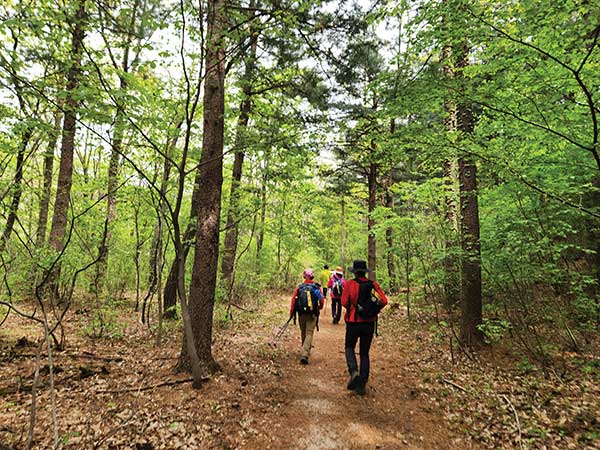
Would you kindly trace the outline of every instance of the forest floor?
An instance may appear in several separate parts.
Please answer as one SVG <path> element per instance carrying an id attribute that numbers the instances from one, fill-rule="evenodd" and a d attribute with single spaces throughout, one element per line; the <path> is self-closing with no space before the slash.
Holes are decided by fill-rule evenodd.
<path id="1" fill-rule="evenodd" d="M 532 369 L 516 371 L 508 359 L 494 355 L 494 363 L 461 361 L 440 343 L 434 329 L 414 320 L 410 325 L 402 308 L 393 301 L 380 320 L 380 336 L 373 341 L 371 378 L 364 398 L 346 389 L 347 375 L 343 350 L 344 324 L 331 324 L 329 301 L 321 319 L 308 366 L 299 365 L 299 328 L 290 325 L 276 344 L 273 338 L 288 316 L 289 297 L 281 295 L 265 300 L 253 313 L 238 311 L 233 321 L 218 312 L 215 326 L 214 355 L 223 368 L 199 389 L 192 389 L 188 375 L 174 373 L 181 340 L 177 324 L 167 323 L 162 344 L 156 347 L 154 336 L 145 325 L 140 324 L 130 305 L 125 302 L 111 318 L 110 336 L 89 338 L 91 311 L 73 306 L 65 319 L 67 346 L 63 352 L 53 352 L 54 359 L 57 429 L 61 448 L 102 449 L 301 449 L 305 450 L 346 449 L 590 448 L 600 448 L 600 365 L 597 359 L 587 358 L 577 377 L 552 377 Z M 36 345 L 40 330 L 12 313 L 0 329 L 0 449 L 25 449 L 30 424 Z M 42 356 L 32 448 L 53 448 L 51 395 L 47 358 Z"/>

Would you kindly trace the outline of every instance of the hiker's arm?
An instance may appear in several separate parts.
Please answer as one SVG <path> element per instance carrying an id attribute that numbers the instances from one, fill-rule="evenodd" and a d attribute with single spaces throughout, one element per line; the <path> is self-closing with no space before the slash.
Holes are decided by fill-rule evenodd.
<path id="1" fill-rule="evenodd" d="M 388 300 L 385 294 L 377 282 L 374 282 L 373 284 L 376 291 L 380 298 L 382 303 L 382 307 L 386 306 L 388 304 Z"/>
<path id="2" fill-rule="evenodd" d="M 341 305 L 345 308 L 347 309 L 349 304 L 349 291 L 350 285 L 347 281 L 344 285 L 344 287 L 341 298 Z"/>
<path id="3" fill-rule="evenodd" d="M 297 297 L 298 291 L 298 287 L 296 287 L 293 294 L 291 301 L 290 310 L 290 317 L 294 315 L 295 306 L 295 302 Z"/>

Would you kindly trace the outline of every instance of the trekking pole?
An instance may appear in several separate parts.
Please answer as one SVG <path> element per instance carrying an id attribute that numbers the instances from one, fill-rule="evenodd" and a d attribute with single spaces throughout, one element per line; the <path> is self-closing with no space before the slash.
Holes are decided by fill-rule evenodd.
<path id="1" fill-rule="evenodd" d="M 272 341 L 272 345 L 276 345 L 276 341 L 280 339 L 284 333 L 288 326 L 290 322 L 295 316 L 296 315 L 293 315 L 289 317 L 289 318 L 280 328 L 276 334 Z"/>

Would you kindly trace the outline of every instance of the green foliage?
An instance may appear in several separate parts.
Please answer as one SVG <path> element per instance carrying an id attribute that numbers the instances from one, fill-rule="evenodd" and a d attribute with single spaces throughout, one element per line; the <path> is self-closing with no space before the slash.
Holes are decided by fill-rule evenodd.
<path id="1" fill-rule="evenodd" d="M 91 314 L 92 316 L 87 324 L 82 328 L 82 332 L 88 336 L 97 339 L 102 338 L 117 339 L 123 337 L 126 325 L 119 320 L 118 309 L 117 307 L 122 303 L 115 299 L 109 298 L 105 302 L 94 309 Z"/>
<path id="2" fill-rule="evenodd" d="M 487 344 L 495 344 L 499 343 L 510 329 L 511 325 L 507 320 L 497 319 L 484 319 L 483 323 L 478 326 L 479 330 L 484 333 L 484 337 Z"/>

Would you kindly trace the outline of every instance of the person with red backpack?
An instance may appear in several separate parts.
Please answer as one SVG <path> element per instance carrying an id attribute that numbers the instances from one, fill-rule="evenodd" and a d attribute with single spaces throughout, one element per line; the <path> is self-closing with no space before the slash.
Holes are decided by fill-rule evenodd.
<path id="1" fill-rule="evenodd" d="M 327 286 L 331 294 L 331 310 L 332 314 L 333 324 L 339 323 L 341 316 L 341 299 L 344 287 L 345 281 L 343 274 L 343 269 L 340 267 L 336 267 L 332 274 Z"/>
<path id="2" fill-rule="evenodd" d="M 356 391 L 360 396 L 365 394 L 365 387 L 369 379 L 370 363 L 369 351 L 376 327 L 377 317 L 382 308 L 386 306 L 388 302 L 387 298 L 377 282 L 366 279 L 366 273 L 371 271 L 363 260 L 355 260 L 348 270 L 354 274 L 355 278 L 345 282 L 341 300 L 341 304 L 346 310 L 344 317 L 346 323 L 345 346 L 345 355 L 350 378 L 347 385 L 347 389 Z M 355 348 L 359 341 L 360 361 L 360 370 L 356 359 Z"/>
<path id="3" fill-rule="evenodd" d="M 303 273 L 304 281 L 295 288 L 291 301 L 290 310 L 290 317 L 294 316 L 294 323 L 297 316 L 301 334 L 302 345 L 300 363 L 307 365 L 312 343 L 315 327 L 318 331 L 318 324 L 319 312 L 323 308 L 324 302 L 323 294 L 319 285 L 314 282 L 314 270 L 306 268 Z"/>

